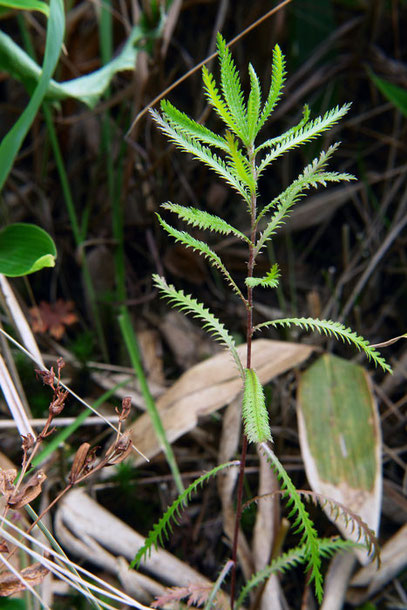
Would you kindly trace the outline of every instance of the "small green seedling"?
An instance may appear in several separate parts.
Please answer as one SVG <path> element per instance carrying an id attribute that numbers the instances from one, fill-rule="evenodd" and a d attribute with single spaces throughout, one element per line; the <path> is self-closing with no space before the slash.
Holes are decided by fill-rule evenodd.
<path id="1" fill-rule="evenodd" d="M 247 276 L 243 285 L 239 285 L 219 256 L 206 242 L 197 239 L 190 233 L 173 227 L 158 215 L 159 223 L 176 241 L 197 252 L 219 271 L 246 311 L 247 321 L 247 350 L 245 363 L 241 361 L 232 336 L 219 319 L 193 297 L 167 283 L 164 278 L 154 274 L 154 283 L 172 305 L 200 320 L 204 329 L 229 350 L 242 377 L 244 436 L 242 457 L 246 451 L 247 442 L 259 443 L 277 474 L 294 520 L 294 527 L 300 535 L 300 542 L 285 561 L 283 556 L 274 571 L 287 569 L 293 563 L 303 562 L 309 579 L 314 582 L 317 599 L 322 600 L 321 558 L 348 546 L 349 542 L 337 539 L 330 542 L 319 539 L 303 501 L 271 447 L 271 433 L 263 389 L 252 364 L 252 336 L 266 327 L 297 326 L 306 330 L 316 331 L 353 345 L 386 372 L 391 369 L 375 348 L 353 331 L 338 322 L 308 318 L 288 318 L 272 320 L 254 325 L 253 293 L 256 288 L 277 288 L 281 271 L 276 263 L 262 278 L 254 275 L 257 257 L 287 218 L 292 208 L 312 188 L 355 179 L 352 175 L 328 170 L 327 163 L 339 145 L 335 144 L 319 154 L 285 190 L 260 209 L 258 202 L 258 180 L 274 161 L 289 151 L 316 138 L 336 124 L 348 112 L 350 105 L 338 106 L 311 120 L 307 105 L 299 123 L 279 136 L 258 143 L 258 136 L 281 96 L 285 75 L 284 57 L 278 45 L 273 50 L 271 84 L 264 104 L 259 80 L 253 66 L 249 64 L 250 91 L 246 101 L 243 95 L 239 74 L 224 39 L 219 34 L 220 86 L 204 66 L 203 71 L 204 94 L 224 125 L 224 129 L 217 133 L 198 123 L 176 108 L 168 101 L 161 101 L 161 114 L 152 110 L 152 115 L 160 130 L 180 149 L 192 155 L 216 172 L 239 196 L 247 213 L 247 229 L 243 231 L 217 216 L 197 208 L 166 202 L 162 206 L 190 226 L 239 239 L 247 248 Z M 151 532 L 145 545 L 136 556 L 135 565 L 166 534 L 193 491 L 222 467 L 218 467 L 193 483 L 172 505 Z M 367 527 L 363 531 L 367 546 L 372 542 Z M 231 608 L 234 608 L 234 577 L 232 572 Z M 265 578 L 264 574 L 252 579 L 254 587 Z M 241 463 L 239 485 L 243 484 L 244 464 Z M 237 506 L 237 519 L 241 513 L 241 506 Z M 232 558 L 236 566 L 236 553 Z M 275 569 L 270 567 L 267 576 Z"/>

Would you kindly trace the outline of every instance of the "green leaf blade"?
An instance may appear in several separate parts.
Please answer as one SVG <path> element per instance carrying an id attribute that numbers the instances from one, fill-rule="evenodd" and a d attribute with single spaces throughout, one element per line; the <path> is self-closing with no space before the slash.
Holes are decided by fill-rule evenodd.
<path id="1" fill-rule="evenodd" d="M 44 230 L 35 225 L 24 223 L 15 223 L 4 228 L 0 233 L 0 272 L 6 276 L 11 277 L 19 277 L 33 273 L 45 267 L 51 267 L 55 266 L 55 260 L 57 253 L 54 241 Z"/>

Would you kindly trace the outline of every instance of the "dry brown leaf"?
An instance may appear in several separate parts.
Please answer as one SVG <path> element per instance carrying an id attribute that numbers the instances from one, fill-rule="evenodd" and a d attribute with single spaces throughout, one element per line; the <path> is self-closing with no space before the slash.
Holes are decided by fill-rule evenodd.
<path id="1" fill-rule="evenodd" d="M 30 312 L 33 332 L 39 332 L 43 333 L 47 331 L 57 340 L 61 339 L 65 332 L 65 326 L 72 325 L 78 321 L 77 315 L 73 312 L 74 306 L 73 301 L 66 301 L 59 299 L 54 303 L 47 303 L 42 301 L 38 307 L 30 308 Z"/>
<path id="2" fill-rule="evenodd" d="M 242 389 L 242 382 L 234 363 L 228 352 L 223 352 L 187 370 L 173 386 L 158 399 L 157 405 L 169 443 L 174 441 L 197 425 L 199 416 L 208 415 L 234 400 Z M 312 346 L 296 343 L 258 339 L 252 343 L 252 362 L 263 385 L 276 376 L 296 366 L 306 360 L 313 350 Z M 151 458 L 158 454 L 161 449 L 148 414 L 143 414 L 129 430 L 132 441 L 144 455 Z M 245 344 L 238 347 L 239 356 L 244 360 L 246 349 Z M 136 457 L 137 464 L 143 461 Z"/>
<path id="3" fill-rule="evenodd" d="M 32 586 L 38 585 L 42 582 L 49 572 L 46 568 L 39 563 L 36 563 L 20 571 L 20 576 L 27 584 L 26 586 L 13 572 L 4 572 L 0 574 L 0 597 L 6 597 L 25 590 L 27 585 Z"/>

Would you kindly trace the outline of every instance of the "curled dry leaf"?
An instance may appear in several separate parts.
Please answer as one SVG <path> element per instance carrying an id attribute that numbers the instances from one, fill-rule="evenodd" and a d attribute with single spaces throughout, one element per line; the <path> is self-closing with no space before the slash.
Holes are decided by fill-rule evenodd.
<path id="1" fill-rule="evenodd" d="M 8 506 L 13 509 L 18 509 L 24 506 L 34 500 L 41 492 L 43 483 L 47 477 L 47 476 L 43 470 L 39 470 L 24 484 L 18 493 L 14 496 L 9 498 L 8 502 Z"/>
<path id="2" fill-rule="evenodd" d="M 38 585 L 42 582 L 49 572 L 44 566 L 39 563 L 36 563 L 24 569 L 20 572 L 21 580 L 13 573 L 8 571 L 0 574 L 0 597 L 6 597 L 25 590 L 27 585 L 32 586 Z"/>

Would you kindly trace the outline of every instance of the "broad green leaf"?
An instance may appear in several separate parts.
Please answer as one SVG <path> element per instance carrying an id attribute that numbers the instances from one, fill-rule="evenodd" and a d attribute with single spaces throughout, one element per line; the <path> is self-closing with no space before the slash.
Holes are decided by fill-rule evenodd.
<path id="1" fill-rule="evenodd" d="M 27 106 L 13 127 L 3 139 L 0 145 L 0 191 L 5 182 L 23 141 L 29 130 L 47 91 L 51 77 L 56 67 L 58 61 L 62 46 L 65 27 L 65 21 L 64 8 L 62 0 L 50 0 L 50 13 L 47 26 L 47 32 L 44 59 L 40 78 Z"/>
<path id="2" fill-rule="evenodd" d="M 369 71 L 369 75 L 371 79 L 384 96 L 403 114 L 407 117 L 407 89 L 398 86 L 385 80 L 380 78 L 374 74 L 370 69 Z"/>
<path id="3" fill-rule="evenodd" d="M 14 9 L 32 11 L 39 11 L 48 17 L 49 15 L 49 9 L 48 5 L 44 2 L 40 0 L 0 0 L 0 7 L 4 7 Z"/>
<path id="4" fill-rule="evenodd" d="M 314 491 L 339 502 L 361 517 L 373 531 L 377 532 L 379 524 L 382 489 L 381 458 L 382 446 L 378 411 L 368 374 L 361 366 L 332 355 L 324 355 L 311 366 L 300 378 L 297 406 L 301 450 L 309 483 Z M 341 518 L 333 518 L 332 510 L 327 507 L 325 511 L 330 519 L 334 521 L 344 536 L 355 541 L 357 537 L 357 527 L 352 531 Z M 365 551 L 358 549 L 357 554 L 362 562 L 366 563 L 367 559 Z"/>
<path id="5" fill-rule="evenodd" d="M 109 85 L 113 77 L 119 71 L 134 70 L 138 51 L 137 44 L 145 35 L 140 27 L 136 26 L 133 29 L 120 54 L 98 70 L 78 78 L 61 83 L 50 80 L 47 87 L 46 99 L 50 101 L 57 101 L 72 97 L 92 108 L 96 105 Z M 0 68 L 10 74 L 15 78 L 23 82 L 30 92 L 41 77 L 42 68 L 35 62 L 8 36 L 0 31 Z"/>
<path id="6" fill-rule="evenodd" d="M 10 277 L 15 277 L 29 274 L 39 270 L 45 267 L 52 267 L 55 265 L 56 249 L 54 242 L 47 232 L 35 225 L 23 223 L 15 223 L 4 228 L 0 233 L 0 273 Z"/>

